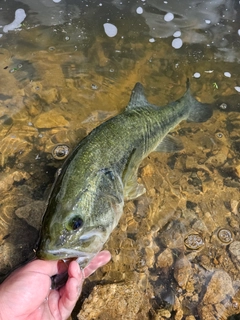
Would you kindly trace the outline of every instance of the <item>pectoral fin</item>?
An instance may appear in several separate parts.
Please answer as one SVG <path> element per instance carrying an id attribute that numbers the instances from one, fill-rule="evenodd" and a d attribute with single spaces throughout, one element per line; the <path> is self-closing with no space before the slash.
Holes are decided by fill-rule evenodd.
<path id="1" fill-rule="evenodd" d="M 164 137 L 164 138 L 157 147 L 154 151 L 163 152 L 175 152 L 180 151 L 185 148 L 184 147 L 182 143 L 179 139 L 176 138 L 171 136 L 172 135 L 168 135 Z"/>
<path id="2" fill-rule="evenodd" d="M 137 175 L 128 180 L 124 187 L 124 199 L 127 200 L 131 200 L 136 198 L 145 193 L 146 191 L 145 187 L 137 182 Z"/>

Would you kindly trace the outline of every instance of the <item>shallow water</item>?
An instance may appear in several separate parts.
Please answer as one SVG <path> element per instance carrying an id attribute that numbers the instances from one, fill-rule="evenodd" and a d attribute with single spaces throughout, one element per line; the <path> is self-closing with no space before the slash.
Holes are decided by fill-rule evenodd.
<path id="1" fill-rule="evenodd" d="M 240 222 L 239 211 L 240 163 L 239 159 L 240 145 L 239 135 L 240 123 L 240 84 L 239 80 L 240 10 L 238 1 L 159 1 L 155 0 L 137 1 L 50 1 L 11 1 L 0 3 L 0 86 L 0 179 L 1 203 L 0 230 L 1 274 L 2 278 L 15 267 L 34 257 L 34 250 L 42 215 L 56 170 L 64 163 L 51 153 L 59 143 L 67 146 L 72 150 L 83 137 L 99 124 L 122 111 L 128 103 L 131 90 L 137 81 L 143 82 L 149 102 L 164 105 L 181 97 L 185 89 L 186 78 L 190 78 L 192 92 L 200 101 L 210 103 L 214 111 L 213 117 L 205 123 L 200 124 L 183 122 L 174 130 L 174 135 L 180 137 L 185 147 L 184 151 L 172 154 L 152 154 L 142 162 L 138 175 L 148 190 L 146 194 L 135 200 L 127 202 L 122 218 L 105 247 L 111 251 L 113 258 L 109 264 L 97 272 L 86 284 L 82 299 L 74 314 L 82 308 L 78 319 L 189 319 L 225 319 L 232 315 L 240 314 Z M 61 148 L 60 157 L 64 158 L 64 152 Z M 17 22 L 13 24 L 16 9 Z M 107 298 L 112 300 L 110 309 Z M 91 293 L 90 298 L 82 302 Z M 92 286 L 98 284 L 93 291 Z"/>

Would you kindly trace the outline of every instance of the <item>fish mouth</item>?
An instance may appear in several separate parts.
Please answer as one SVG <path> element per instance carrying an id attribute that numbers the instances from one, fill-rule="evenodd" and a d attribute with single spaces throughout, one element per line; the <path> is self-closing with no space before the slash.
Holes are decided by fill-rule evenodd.
<path id="1" fill-rule="evenodd" d="M 63 260 L 76 259 L 76 261 L 81 265 L 79 266 L 84 266 L 88 264 L 88 263 L 97 253 L 98 252 L 95 253 L 85 252 L 72 249 L 62 248 L 54 250 L 47 250 L 46 255 L 49 259 L 50 255 L 54 260 L 61 259 Z"/>

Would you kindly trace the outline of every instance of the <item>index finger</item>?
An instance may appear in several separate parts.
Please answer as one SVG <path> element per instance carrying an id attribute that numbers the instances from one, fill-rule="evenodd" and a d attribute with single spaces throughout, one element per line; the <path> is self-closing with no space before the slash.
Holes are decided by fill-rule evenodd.
<path id="1" fill-rule="evenodd" d="M 83 270 L 84 279 L 88 277 L 97 270 L 97 269 L 106 264 L 110 261 L 111 257 L 111 255 L 109 251 L 106 250 L 99 252 L 91 261 Z"/>

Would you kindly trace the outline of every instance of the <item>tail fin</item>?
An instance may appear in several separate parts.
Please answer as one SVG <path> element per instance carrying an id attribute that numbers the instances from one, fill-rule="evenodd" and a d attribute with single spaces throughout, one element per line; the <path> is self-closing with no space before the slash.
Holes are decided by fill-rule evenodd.
<path id="1" fill-rule="evenodd" d="M 197 122 L 204 122 L 208 120 L 212 115 L 212 110 L 208 104 L 202 103 L 196 100 L 192 95 L 190 91 L 189 79 L 187 79 L 186 86 L 187 86 L 187 90 L 184 96 L 184 98 L 189 106 L 189 115 L 187 119 L 188 121 Z"/>

